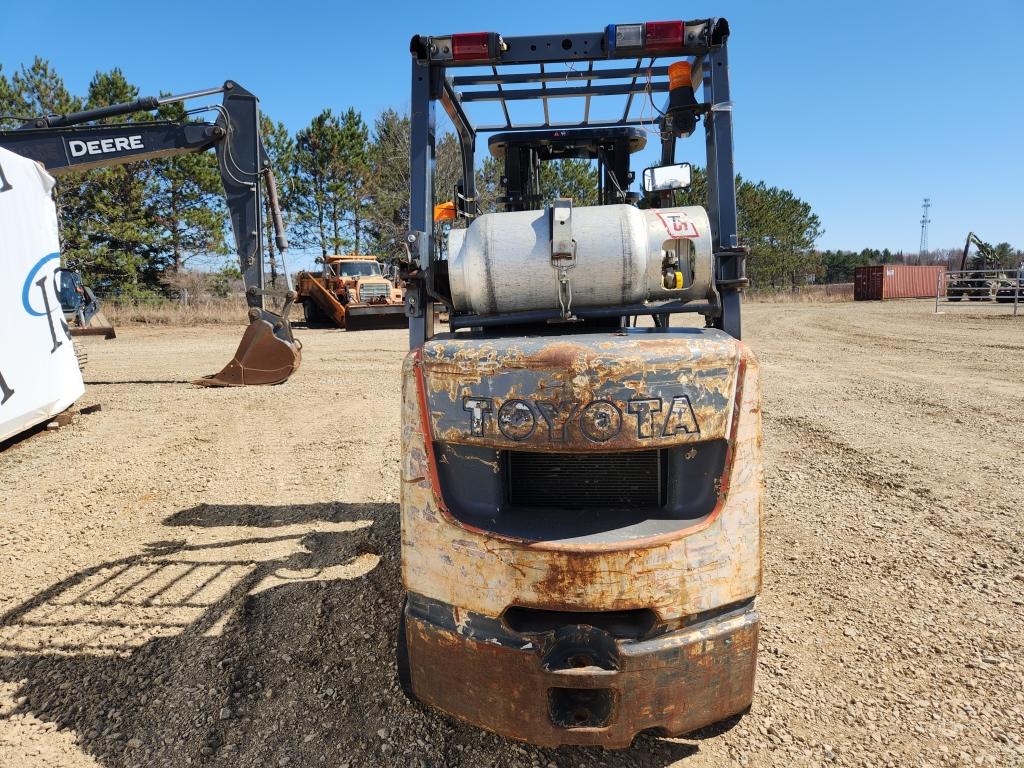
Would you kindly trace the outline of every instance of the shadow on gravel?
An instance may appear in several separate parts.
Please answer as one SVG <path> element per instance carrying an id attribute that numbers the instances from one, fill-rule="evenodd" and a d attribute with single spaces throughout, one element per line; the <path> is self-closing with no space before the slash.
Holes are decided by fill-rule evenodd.
<path id="1" fill-rule="evenodd" d="M 80 571 L 0 616 L 0 682 L 15 688 L 13 710 L 0 704 L 0 719 L 23 714 L 74 732 L 81 749 L 103 766 L 424 766 L 629 766 L 660 768 L 700 751 L 695 744 L 642 736 L 631 750 L 611 753 L 596 749 L 537 749 L 469 728 L 408 701 L 398 689 L 393 657 L 401 595 L 398 559 L 399 533 L 397 504 L 331 504 L 276 506 L 201 506 L 174 513 L 164 523 L 181 538 L 151 543 L 143 553 Z"/>
<path id="2" fill-rule="evenodd" d="M 0 453 L 25 442 L 31 438 L 45 431 L 46 423 L 45 421 L 4 440 L 0 441 Z"/>
<path id="3" fill-rule="evenodd" d="M 91 380 L 87 378 L 84 381 L 85 384 L 94 386 L 113 385 L 160 384 L 191 384 L 191 379 L 156 379 L 134 380 Z"/>
<path id="4" fill-rule="evenodd" d="M 382 511 L 394 516 L 397 524 L 398 507 L 394 504 L 377 504 L 357 505 L 333 503 L 312 504 L 288 506 L 238 505 L 217 505 L 203 504 L 175 513 L 163 521 L 165 526 L 190 526 L 207 528 L 225 526 L 273 527 L 321 521 L 333 521 L 359 519 L 371 519 Z M 362 517 L 360 510 L 365 510 L 366 517 Z"/>

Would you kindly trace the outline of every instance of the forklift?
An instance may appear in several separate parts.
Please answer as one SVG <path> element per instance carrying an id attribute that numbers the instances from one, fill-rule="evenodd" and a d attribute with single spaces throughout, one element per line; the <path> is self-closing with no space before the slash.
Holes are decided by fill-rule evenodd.
<path id="1" fill-rule="evenodd" d="M 476 726 L 533 744 L 629 747 L 640 732 L 676 736 L 743 715 L 753 700 L 761 589 L 763 481 L 758 363 L 739 337 L 747 250 L 738 243 L 725 18 L 609 25 L 596 33 L 507 36 L 494 32 L 412 37 L 411 188 L 406 279 L 410 349 L 403 366 L 401 500 L 403 604 L 396 646 L 399 683 L 410 697 Z M 597 205 L 577 205 L 569 198 L 547 199 L 540 179 L 544 163 L 579 158 L 597 165 Z M 451 201 L 434 200 L 435 110 L 438 102 L 456 128 L 464 167 Z M 690 165 L 676 161 L 676 142 L 693 134 L 702 120 L 707 177 L 707 207 L 674 205 L 689 181 Z M 486 134 L 490 154 L 505 164 L 497 211 L 484 211 L 476 192 L 475 163 L 479 137 Z M 642 170 L 639 194 L 629 164 L 651 137 L 660 142 L 660 164 Z M 569 98 L 584 108 L 570 120 L 556 120 L 557 100 Z M 471 122 L 479 103 L 489 103 L 497 122 Z M 534 108 L 534 121 L 513 121 L 511 103 Z M 703 328 L 671 324 L 683 313 L 703 317 Z M 453 222 L 450 228 L 435 227 L 434 210 Z M 435 323 L 440 306 L 449 318 L 446 330 Z"/>

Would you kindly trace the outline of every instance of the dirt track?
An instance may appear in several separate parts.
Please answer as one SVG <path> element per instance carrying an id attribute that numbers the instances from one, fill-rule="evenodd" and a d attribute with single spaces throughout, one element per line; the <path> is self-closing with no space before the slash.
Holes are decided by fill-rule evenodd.
<path id="1" fill-rule="evenodd" d="M 763 364 L 767 491 L 765 587 L 757 696 L 752 713 L 731 727 L 676 741 L 641 737 L 630 751 L 534 750 L 461 726 L 406 702 L 395 684 L 391 652 L 399 605 L 397 558 L 398 371 L 405 344 L 404 332 L 301 331 L 305 365 L 289 384 L 274 388 L 204 391 L 183 382 L 219 368 L 231 354 L 241 329 L 122 330 L 115 342 L 90 341 L 85 404 L 101 403 L 104 409 L 58 432 L 35 435 L 0 454 L 0 766 L 11 766 L 554 766 L 818 766 L 1024 765 L 1024 429 L 1024 322 L 1002 314 L 968 317 L 962 309 L 934 317 L 925 302 L 892 304 L 752 305 L 745 314 L 746 337 Z"/>

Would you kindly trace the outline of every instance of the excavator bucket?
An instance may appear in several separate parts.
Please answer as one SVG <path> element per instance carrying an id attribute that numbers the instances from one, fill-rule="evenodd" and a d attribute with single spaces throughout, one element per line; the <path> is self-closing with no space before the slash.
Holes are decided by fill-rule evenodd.
<path id="1" fill-rule="evenodd" d="M 251 309 L 250 314 L 250 323 L 233 358 L 219 373 L 198 379 L 191 383 L 199 386 L 218 387 L 280 384 L 287 380 L 301 363 L 301 344 L 293 337 L 290 325 L 283 316 L 261 309 Z"/>
<path id="2" fill-rule="evenodd" d="M 101 311 L 96 311 L 83 327 L 74 322 L 69 323 L 69 334 L 74 337 L 89 336 L 100 336 L 108 340 L 116 338 L 116 331 L 110 322 Z"/>

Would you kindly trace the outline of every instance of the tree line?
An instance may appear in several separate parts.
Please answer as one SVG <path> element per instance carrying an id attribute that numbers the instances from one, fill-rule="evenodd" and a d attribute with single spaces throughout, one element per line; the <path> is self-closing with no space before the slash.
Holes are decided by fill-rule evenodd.
<path id="1" fill-rule="evenodd" d="M 200 261 L 209 272 L 210 259 L 233 266 L 233 250 L 215 155 L 210 152 L 63 175 L 54 191 L 60 216 L 63 255 L 103 291 L 129 297 L 165 292 L 182 283 L 181 275 Z M 356 109 L 325 109 L 295 133 L 265 113 L 261 117 L 261 134 L 278 180 L 288 236 L 293 247 L 322 255 L 352 252 L 397 261 L 405 257 L 404 239 L 408 225 L 410 124 L 408 116 L 389 108 L 368 124 Z M 752 248 L 747 270 L 754 286 L 793 287 L 816 281 L 841 282 L 850 281 L 856 265 L 906 258 L 888 251 L 820 251 L 814 246 L 824 229 L 810 204 L 786 189 L 736 176 L 740 243 Z M 39 58 L 7 76 L 0 68 L 0 128 L 16 128 L 26 116 L 63 113 L 132 100 L 140 93 L 120 69 L 95 73 L 84 95 L 72 95 L 50 63 Z M 597 202 L 597 168 L 584 160 L 564 160 L 545 164 L 540 182 L 545 197 L 570 196 L 579 206 Z M 441 133 L 436 145 L 435 192 L 438 200 L 450 200 L 462 170 L 458 140 L 452 132 Z M 486 155 L 475 172 L 478 202 L 483 212 L 496 210 L 502 191 L 502 162 Z M 694 168 L 692 187 L 676 196 L 678 204 L 706 204 L 707 179 L 701 168 Z M 161 108 L 159 119 L 188 120 L 180 103 Z M 150 112 L 113 119 L 121 123 L 155 119 Z M 274 257 L 274 244 L 268 216 L 265 246 Z M 219 277 L 237 276 L 237 269 L 229 265 Z"/>
<path id="2" fill-rule="evenodd" d="M 197 154 L 66 175 L 60 179 L 54 191 L 60 221 L 62 252 L 68 262 L 80 264 L 86 275 L 103 285 L 116 285 L 127 295 L 137 294 L 161 286 L 161 277 L 168 271 L 182 270 L 196 255 L 227 254 L 226 217 L 220 191 L 220 178 L 213 155 Z M 8 78 L 0 69 L 0 128 L 20 127 L 23 118 L 47 114 L 58 114 L 134 100 L 140 94 L 119 69 L 95 73 L 84 95 L 72 95 L 49 63 L 38 58 L 30 66 L 23 66 Z M 185 119 L 181 104 L 161 108 L 159 116 L 164 119 Z M 154 119 L 148 112 L 116 120 Z"/>
<path id="3" fill-rule="evenodd" d="M 64 257 L 103 292 L 132 298 L 197 284 L 182 275 L 201 258 L 228 264 L 217 277 L 237 277 L 225 204 L 215 154 L 208 152 L 61 175 L 55 189 Z M 259 128 L 278 181 L 287 234 L 292 247 L 325 255 L 350 252 L 375 255 L 391 262 L 404 258 L 408 216 L 410 128 L 409 116 L 387 108 L 368 126 L 359 112 L 350 108 L 341 112 L 325 109 L 294 134 L 264 112 Z M 84 95 L 73 95 L 48 60 L 38 58 L 7 76 L 0 66 L 0 129 L 16 128 L 31 116 L 65 113 L 131 101 L 139 97 L 139 90 L 120 69 L 95 73 Z M 580 203 L 593 202 L 597 171 L 578 161 L 566 161 L 546 167 L 542 181 L 552 194 L 573 195 Z M 456 136 L 448 131 L 439 137 L 436 148 L 435 183 L 438 199 L 451 199 L 456 182 L 461 178 L 461 155 Z M 500 190 L 501 164 L 488 157 L 476 172 L 482 209 L 495 211 Z M 180 103 L 161 108 L 156 115 L 146 112 L 109 119 L 108 123 L 188 119 Z M 273 258 L 275 245 L 267 215 L 265 246 Z M 212 282 L 224 291 L 224 279 Z"/>
<path id="4" fill-rule="evenodd" d="M 947 248 L 907 254 L 901 251 L 894 253 L 888 249 L 863 249 L 859 252 L 850 250 L 827 250 L 819 252 L 820 262 L 816 268 L 815 277 L 819 282 L 832 283 L 853 282 L 856 267 L 883 264 L 932 265 L 943 266 L 951 270 L 960 270 L 963 259 L 963 250 L 959 248 Z M 1024 261 L 1024 251 L 1014 248 L 1010 243 L 1002 242 L 995 245 L 985 243 L 987 250 L 992 256 L 984 262 L 988 269 L 1013 270 Z M 982 261 L 977 250 L 972 248 L 962 266 L 966 269 L 981 269 Z"/>

